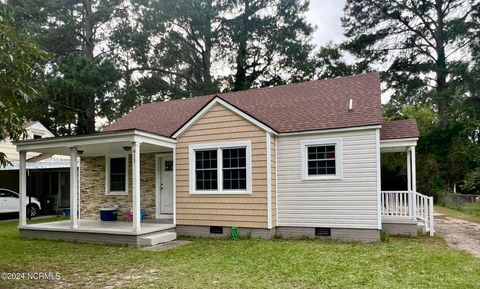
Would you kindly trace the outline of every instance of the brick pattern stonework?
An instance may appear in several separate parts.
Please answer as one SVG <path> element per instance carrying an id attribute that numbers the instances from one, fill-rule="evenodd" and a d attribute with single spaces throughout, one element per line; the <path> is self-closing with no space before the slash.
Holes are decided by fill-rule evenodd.
<path id="1" fill-rule="evenodd" d="M 99 209 L 105 207 L 110 207 L 114 204 L 118 205 L 119 220 L 123 220 L 123 213 L 132 207 L 132 184 L 131 159 L 129 156 L 128 181 L 128 196 L 114 196 L 105 194 L 105 182 L 106 164 L 105 157 L 85 157 L 81 159 L 80 176 L 80 208 L 81 218 L 86 219 L 99 219 Z M 141 208 L 145 210 L 148 218 L 155 219 L 155 154 L 141 154 L 140 162 L 141 162 L 140 182 L 141 192 Z"/>

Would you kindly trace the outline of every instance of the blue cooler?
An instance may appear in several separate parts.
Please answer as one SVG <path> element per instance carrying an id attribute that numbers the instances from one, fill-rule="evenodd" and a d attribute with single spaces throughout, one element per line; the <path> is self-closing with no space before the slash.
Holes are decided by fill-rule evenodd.
<path id="1" fill-rule="evenodd" d="M 70 216 L 70 208 L 64 208 L 63 211 L 64 216 Z"/>
<path id="2" fill-rule="evenodd" d="M 117 209 L 113 208 L 101 208 L 100 211 L 100 217 L 101 221 L 116 221 L 117 219 Z"/>

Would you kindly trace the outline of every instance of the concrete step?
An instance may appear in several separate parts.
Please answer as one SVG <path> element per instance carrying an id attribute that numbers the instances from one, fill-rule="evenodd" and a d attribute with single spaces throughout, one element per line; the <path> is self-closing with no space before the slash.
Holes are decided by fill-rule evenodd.
<path id="1" fill-rule="evenodd" d="M 175 240 L 177 236 L 178 235 L 174 232 L 161 232 L 159 233 L 147 236 L 141 238 L 141 244 L 144 246 L 151 246 Z"/>

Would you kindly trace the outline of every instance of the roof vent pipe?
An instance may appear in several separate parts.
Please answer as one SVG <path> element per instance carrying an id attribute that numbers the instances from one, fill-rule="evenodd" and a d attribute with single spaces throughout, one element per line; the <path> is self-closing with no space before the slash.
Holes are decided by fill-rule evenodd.
<path id="1" fill-rule="evenodd" d="M 353 99 L 350 99 L 349 101 L 349 105 L 348 112 L 352 112 L 353 110 Z"/>

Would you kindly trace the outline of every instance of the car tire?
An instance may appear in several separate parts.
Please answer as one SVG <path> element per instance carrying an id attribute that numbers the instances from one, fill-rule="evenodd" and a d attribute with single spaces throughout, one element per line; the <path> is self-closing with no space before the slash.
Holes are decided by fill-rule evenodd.
<path id="1" fill-rule="evenodd" d="M 39 209 L 37 205 L 33 204 L 32 205 L 28 205 L 27 208 L 27 217 L 32 217 L 32 218 L 37 216 L 39 212 Z"/>

